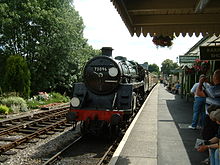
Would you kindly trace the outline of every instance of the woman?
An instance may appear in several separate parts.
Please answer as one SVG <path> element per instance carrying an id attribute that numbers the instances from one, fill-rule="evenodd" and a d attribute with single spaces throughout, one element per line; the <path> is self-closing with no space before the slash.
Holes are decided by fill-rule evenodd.
<path id="1" fill-rule="evenodd" d="M 198 147 L 197 151 L 202 152 L 203 152 L 208 149 L 209 149 L 210 157 L 210 161 L 211 165 L 220 165 L 219 151 L 219 147 L 220 131 L 220 127 L 219 127 L 216 136 L 207 141 L 205 141 L 205 144 Z M 220 109 L 215 110 L 217 111 L 211 111 L 209 115 L 211 120 L 215 121 L 218 125 L 220 125 Z"/>

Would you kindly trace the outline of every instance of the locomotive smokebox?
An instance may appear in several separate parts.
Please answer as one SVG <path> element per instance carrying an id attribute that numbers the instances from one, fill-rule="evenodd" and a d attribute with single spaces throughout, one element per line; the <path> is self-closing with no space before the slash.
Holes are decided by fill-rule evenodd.
<path id="1" fill-rule="evenodd" d="M 102 50 L 102 55 L 110 57 L 112 57 L 112 49 L 113 51 L 112 47 L 102 47 L 101 52 Z"/>

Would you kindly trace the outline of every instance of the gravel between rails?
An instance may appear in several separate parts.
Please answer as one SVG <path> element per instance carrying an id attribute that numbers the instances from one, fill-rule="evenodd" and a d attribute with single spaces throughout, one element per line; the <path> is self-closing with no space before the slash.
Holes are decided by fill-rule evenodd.
<path id="1" fill-rule="evenodd" d="M 46 139 L 41 139 L 35 138 L 39 141 L 34 144 L 33 143 L 29 144 L 25 143 L 26 148 L 21 150 L 22 149 L 13 149 L 11 150 L 18 152 L 14 155 L 7 156 L 3 155 L 4 157 L 8 157 L 8 160 L 3 163 L 0 164 L 3 165 L 40 165 L 42 164 L 42 160 L 46 159 L 53 155 L 57 152 L 61 150 L 71 142 L 75 139 L 79 132 L 78 126 L 74 132 L 71 127 L 67 127 L 63 132 L 57 132 L 53 135 L 48 136 Z"/>

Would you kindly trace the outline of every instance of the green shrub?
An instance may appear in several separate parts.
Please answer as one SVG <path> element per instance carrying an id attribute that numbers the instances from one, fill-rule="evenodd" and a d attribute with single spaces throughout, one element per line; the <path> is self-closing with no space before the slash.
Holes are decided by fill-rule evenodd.
<path id="1" fill-rule="evenodd" d="M 54 102 L 68 102 L 69 100 L 69 98 L 65 96 L 64 96 L 59 93 L 52 92 L 51 94 L 50 92 L 50 96 L 53 101 L 54 99 Z"/>
<path id="2" fill-rule="evenodd" d="M 4 92 L 3 96 L 6 97 L 18 97 L 18 93 L 14 92 Z"/>
<path id="3" fill-rule="evenodd" d="M 8 107 L 4 105 L 0 105 L 0 114 L 8 114 L 10 110 L 9 109 Z"/>
<path id="4" fill-rule="evenodd" d="M 40 94 L 36 96 L 35 96 L 27 101 L 28 107 L 28 108 L 33 109 L 39 108 L 40 105 L 45 105 L 53 103 L 65 103 L 69 101 L 69 97 L 64 96 L 59 93 L 51 92 L 53 93 L 49 93 L 48 96 L 46 94 L 45 96 L 41 94 Z"/>
<path id="5" fill-rule="evenodd" d="M 10 55 L 6 61 L 5 69 L 5 73 L 3 78 L 4 86 L 4 92 L 15 92 L 19 94 L 19 96 L 26 97 L 27 99 L 30 93 L 30 89 L 31 81 L 30 83 L 31 76 L 26 60 L 22 56 L 18 55 Z"/>
<path id="6" fill-rule="evenodd" d="M 16 113 L 21 112 L 26 112 L 28 110 L 27 107 L 26 101 L 22 98 L 20 97 L 10 97 L 6 98 L 3 98 L 1 101 L 1 103 L 5 105 L 11 109 L 12 111 L 12 112 Z"/>
<path id="7" fill-rule="evenodd" d="M 31 109 L 37 109 L 40 107 L 38 106 L 42 104 L 40 104 L 41 101 L 30 99 L 27 101 L 28 108 Z"/>

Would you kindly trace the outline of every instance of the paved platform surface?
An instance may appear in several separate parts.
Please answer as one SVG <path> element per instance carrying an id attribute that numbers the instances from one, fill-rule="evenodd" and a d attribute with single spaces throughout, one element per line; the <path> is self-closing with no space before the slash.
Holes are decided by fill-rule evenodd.
<path id="1" fill-rule="evenodd" d="M 208 153 L 202 153 L 198 152 L 194 149 L 194 145 L 197 138 L 201 138 L 200 134 L 200 130 L 194 130 L 188 129 L 192 119 L 192 113 L 193 101 L 187 101 L 180 96 L 168 92 L 162 84 L 158 84 L 153 90 L 148 98 L 145 102 L 127 131 L 112 158 L 109 165 L 197 165 L 201 164 L 201 161 L 208 157 Z"/>

